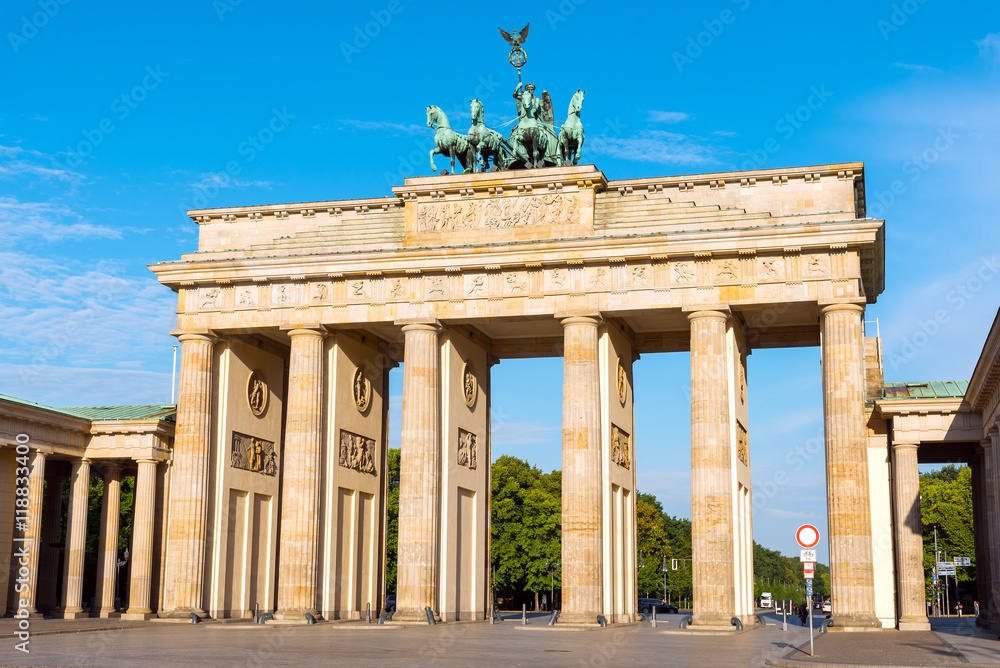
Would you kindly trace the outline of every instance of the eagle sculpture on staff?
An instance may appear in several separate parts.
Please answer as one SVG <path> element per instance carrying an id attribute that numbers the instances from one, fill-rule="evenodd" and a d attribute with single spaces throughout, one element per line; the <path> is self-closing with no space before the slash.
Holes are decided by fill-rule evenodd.
<path id="1" fill-rule="evenodd" d="M 502 36 L 512 47 L 508 59 L 511 65 L 517 68 L 519 81 L 521 80 L 521 67 L 525 65 L 527 61 L 527 54 L 521 46 L 527 38 L 530 25 L 529 22 L 519 33 L 511 34 L 501 28 L 499 30 Z"/>
<path id="2" fill-rule="evenodd" d="M 527 38 L 530 25 L 530 22 L 518 33 L 512 34 L 500 28 L 499 31 L 505 40 L 515 49 L 525 42 L 526 38 Z"/>

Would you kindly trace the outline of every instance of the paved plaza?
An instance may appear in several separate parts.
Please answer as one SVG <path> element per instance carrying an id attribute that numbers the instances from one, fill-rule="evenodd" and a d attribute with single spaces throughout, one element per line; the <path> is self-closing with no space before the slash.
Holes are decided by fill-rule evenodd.
<path id="1" fill-rule="evenodd" d="M 193 666 L 234 667 L 323 665 L 380 666 L 611 666 L 628 665 L 741 667 L 819 665 L 972 666 L 1000 664 L 1000 643 L 993 634 L 974 628 L 971 619 L 934 620 L 935 632 L 833 633 L 815 636 L 816 657 L 808 658 L 808 631 L 790 618 L 786 632 L 774 615 L 765 615 L 766 627 L 729 637 L 679 631 L 680 615 L 666 615 L 655 630 L 645 623 L 589 630 L 546 627 L 544 616 L 531 616 L 527 627 L 521 625 L 518 615 L 510 614 L 503 623 L 492 625 L 481 622 L 452 623 L 433 626 L 377 626 L 357 622 L 323 623 L 313 626 L 207 622 L 198 625 L 158 622 L 120 622 L 113 620 L 39 620 L 33 623 L 30 655 L 14 651 L 12 641 L 0 649 L 0 666 L 89 666 L 109 668 L 137 666 Z M 10 620 L 2 620 L 2 636 L 10 638 Z"/>

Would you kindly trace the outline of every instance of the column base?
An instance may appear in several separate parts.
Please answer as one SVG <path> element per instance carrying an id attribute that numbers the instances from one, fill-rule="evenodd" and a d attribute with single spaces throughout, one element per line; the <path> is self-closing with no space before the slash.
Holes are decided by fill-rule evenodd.
<path id="1" fill-rule="evenodd" d="M 692 616 L 692 620 L 688 627 L 696 630 L 700 627 L 715 630 L 719 629 L 736 631 L 736 627 L 732 625 L 731 621 L 734 615 L 717 615 L 701 614 Z"/>
<path id="2" fill-rule="evenodd" d="M 146 621 L 157 617 L 156 613 L 148 610 L 145 612 L 130 610 L 124 613 L 121 613 L 121 619 L 124 621 Z"/>
<path id="3" fill-rule="evenodd" d="M 392 616 L 392 623 L 400 622 L 405 623 L 420 623 L 427 624 L 427 618 L 426 611 L 422 609 L 398 609 Z M 432 615 L 435 621 L 439 623 L 443 621 L 439 613 L 432 611 Z"/>
<path id="4" fill-rule="evenodd" d="M 317 610 L 300 608 L 286 608 L 277 610 L 274 614 L 274 619 L 281 622 L 290 623 L 298 623 L 307 624 L 309 620 L 305 619 L 307 614 L 312 615 L 317 621 L 323 618 Z"/>
<path id="5" fill-rule="evenodd" d="M 873 631 L 878 631 L 882 630 L 882 623 L 873 615 L 833 615 L 832 618 L 833 625 L 827 628 L 828 631 L 856 632 Z"/>
<path id="6" fill-rule="evenodd" d="M 594 611 L 581 613 L 567 612 L 561 612 L 556 621 L 556 626 L 574 625 L 595 626 L 600 626 L 596 618 L 600 613 Z"/>
<path id="7" fill-rule="evenodd" d="M 86 612 L 82 610 L 63 610 L 54 612 L 52 617 L 58 619 L 82 619 L 90 617 L 90 613 Z"/>
<path id="8" fill-rule="evenodd" d="M 97 618 L 117 618 L 121 617 L 122 613 L 113 609 L 109 610 L 101 610 L 99 609 L 92 612 L 90 616 Z"/>
<path id="9" fill-rule="evenodd" d="M 930 631 L 931 629 L 928 617 L 901 617 L 897 623 L 897 629 L 900 631 Z"/>
<path id="10" fill-rule="evenodd" d="M 172 610 L 159 613 L 158 617 L 166 619 L 180 619 L 189 618 L 192 613 L 203 619 L 207 618 L 208 616 L 206 612 L 197 608 L 184 607 L 186 608 L 176 608 Z"/>

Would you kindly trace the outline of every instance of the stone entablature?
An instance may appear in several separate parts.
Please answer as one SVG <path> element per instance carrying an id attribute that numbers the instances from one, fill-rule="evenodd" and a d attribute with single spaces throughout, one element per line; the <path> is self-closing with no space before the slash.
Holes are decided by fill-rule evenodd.
<path id="1" fill-rule="evenodd" d="M 906 443 L 937 442 L 950 443 L 976 443 L 983 438 L 983 415 L 963 399 L 938 399 L 881 400 L 876 402 L 879 415 L 884 418 L 892 418 L 892 441 Z"/>

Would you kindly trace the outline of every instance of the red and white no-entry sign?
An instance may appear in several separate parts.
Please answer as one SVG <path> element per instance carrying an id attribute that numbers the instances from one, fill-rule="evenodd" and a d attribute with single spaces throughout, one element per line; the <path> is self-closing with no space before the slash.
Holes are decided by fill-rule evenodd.
<path id="1" fill-rule="evenodd" d="M 807 524 L 799 527 L 796 533 L 796 540 L 801 547 L 807 549 L 815 547 L 818 543 L 820 539 L 820 534 L 817 528 L 812 525 Z"/>

